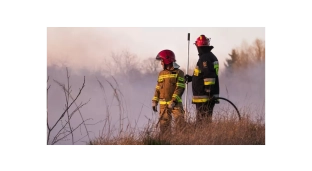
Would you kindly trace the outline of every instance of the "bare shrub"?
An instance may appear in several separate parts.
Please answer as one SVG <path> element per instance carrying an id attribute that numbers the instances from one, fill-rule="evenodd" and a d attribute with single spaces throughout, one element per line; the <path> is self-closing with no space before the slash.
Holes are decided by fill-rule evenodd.
<path id="1" fill-rule="evenodd" d="M 70 84 L 70 78 L 67 67 L 66 69 L 67 75 L 67 85 L 61 83 L 56 80 L 54 80 L 62 89 L 64 92 L 66 102 L 64 111 L 60 116 L 55 123 L 50 126 L 49 123 L 49 114 L 47 109 L 47 144 L 55 144 L 60 141 L 68 137 L 69 136 L 71 136 L 72 144 L 74 144 L 80 140 L 80 139 L 75 141 L 73 132 L 74 133 L 80 126 L 84 125 L 84 126 L 86 130 L 86 134 L 88 134 L 83 137 L 88 136 L 89 140 L 90 140 L 89 132 L 86 125 L 85 121 L 91 120 L 91 118 L 87 119 L 84 119 L 80 111 L 81 108 L 87 104 L 90 100 L 84 103 L 77 104 L 76 101 L 80 95 L 82 91 L 85 86 L 85 77 L 84 77 L 82 85 L 77 95 L 72 97 L 71 92 L 72 92 Z M 77 126 L 71 125 L 71 120 L 74 115 L 77 111 L 78 111 L 81 117 L 81 121 Z M 51 133 L 53 131 L 57 132 L 50 143 Z M 47 89 L 47 103 L 48 101 L 48 95 L 49 89 L 51 86 L 50 84 Z M 55 129 L 57 125 L 61 124 L 59 131 Z M 76 107 L 70 112 L 68 111 L 73 108 L 73 103 Z M 49 82 L 49 75 L 48 78 L 47 82 Z M 66 113 L 66 118 L 65 116 Z"/>

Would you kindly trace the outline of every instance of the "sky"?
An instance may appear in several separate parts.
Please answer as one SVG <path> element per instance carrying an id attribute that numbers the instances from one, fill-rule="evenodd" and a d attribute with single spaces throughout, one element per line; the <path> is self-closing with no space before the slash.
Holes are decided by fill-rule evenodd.
<path id="1" fill-rule="evenodd" d="M 225 59 L 229 58 L 229 54 L 233 48 L 241 46 L 243 42 L 250 44 L 257 38 L 265 40 L 265 27 L 176 27 L 84 27 L 58 28 L 48 27 L 47 30 L 47 66 L 56 65 L 67 64 L 73 69 L 78 69 L 85 68 L 93 70 L 99 67 L 103 64 L 103 59 L 108 58 L 112 52 L 119 52 L 123 50 L 127 50 L 132 53 L 137 55 L 138 58 L 142 60 L 151 57 L 155 58 L 158 52 L 164 49 L 170 49 L 175 53 L 177 62 L 182 68 L 187 68 L 188 52 L 188 42 L 189 44 L 189 62 L 190 68 L 198 59 L 196 46 L 193 44 L 200 34 L 204 34 L 211 39 L 211 44 L 215 48 L 211 51 L 218 57 L 220 65 L 220 70 L 223 70 Z M 187 34 L 190 33 L 190 42 L 187 41 Z"/>

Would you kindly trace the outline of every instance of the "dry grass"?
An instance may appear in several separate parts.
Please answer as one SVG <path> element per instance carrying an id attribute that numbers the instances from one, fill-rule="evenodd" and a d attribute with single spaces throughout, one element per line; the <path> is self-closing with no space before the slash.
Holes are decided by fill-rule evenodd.
<path id="1" fill-rule="evenodd" d="M 265 124 L 261 123 L 257 123 L 253 122 L 247 118 L 243 118 L 239 121 L 233 118 L 214 119 L 213 123 L 204 123 L 200 125 L 197 125 L 193 122 L 188 122 L 182 131 L 178 132 L 173 132 L 165 137 L 160 138 L 159 134 L 159 130 L 155 129 L 155 124 L 147 125 L 143 131 L 139 131 L 135 132 L 136 129 L 130 129 L 126 130 L 123 133 L 113 137 L 100 137 L 90 142 L 89 144 L 98 145 L 265 145 Z"/>

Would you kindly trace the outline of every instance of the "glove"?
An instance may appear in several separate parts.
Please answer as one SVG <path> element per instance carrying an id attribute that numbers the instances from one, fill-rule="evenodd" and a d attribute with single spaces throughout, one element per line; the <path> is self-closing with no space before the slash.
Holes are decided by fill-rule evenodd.
<path id="1" fill-rule="evenodd" d="M 157 110 L 157 106 L 153 106 L 152 108 L 154 112 L 159 112 Z"/>
<path id="2" fill-rule="evenodd" d="M 168 104 L 168 108 L 172 109 L 175 105 L 176 104 L 172 101 Z"/>
<path id="3" fill-rule="evenodd" d="M 188 75 L 186 75 L 184 76 L 185 80 L 185 83 L 192 82 L 192 76 Z"/>
<path id="4" fill-rule="evenodd" d="M 153 102 L 155 101 L 151 102 L 153 103 L 152 106 L 152 108 L 154 112 L 158 112 L 157 109 L 157 102 Z"/>

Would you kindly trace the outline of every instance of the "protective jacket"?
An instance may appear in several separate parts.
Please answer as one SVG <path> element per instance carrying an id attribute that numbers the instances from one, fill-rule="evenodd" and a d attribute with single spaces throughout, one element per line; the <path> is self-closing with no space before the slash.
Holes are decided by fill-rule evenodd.
<path id="1" fill-rule="evenodd" d="M 193 95 L 192 102 L 193 104 L 198 103 L 204 103 L 211 99 L 214 96 L 218 97 L 219 95 L 219 84 L 218 73 L 219 65 L 218 60 L 214 54 L 210 51 L 213 49 L 213 46 L 210 46 L 209 51 L 204 53 L 200 53 L 199 55 L 199 59 L 195 68 L 194 71 L 192 78 L 192 87 Z"/>
<path id="2" fill-rule="evenodd" d="M 169 104 L 172 100 L 175 104 L 182 103 L 182 96 L 185 89 L 184 71 L 183 73 L 183 71 L 177 68 L 173 68 L 172 70 L 164 70 L 160 72 L 158 77 L 157 84 L 155 90 L 154 96 L 152 100 L 153 101 L 162 105 Z"/>

